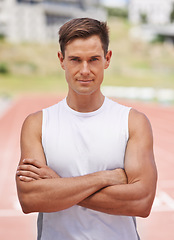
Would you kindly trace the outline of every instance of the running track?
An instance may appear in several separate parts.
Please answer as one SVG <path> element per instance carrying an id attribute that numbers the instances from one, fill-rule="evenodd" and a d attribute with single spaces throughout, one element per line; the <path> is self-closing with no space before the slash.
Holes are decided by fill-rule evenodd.
<path id="1" fill-rule="evenodd" d="M 47 96 L 25 96 L 15 100 L 10 108 L 0 119 L 0 202 L 0 240 L 32 240 L 36 239 L 36 214 L 24 215 L 21 211 L 17 198 L 15 182 L 15 172 L 20 156 L 19 143 L 21 126 L 23 121 L 28 114 L 39 110 L 59 101 L 63 97 Z M 131 102 L 121 102 L 127 105 L 132 106 L 146 114 L 150 120 L 152 125 L 154 136 L 154 149 L 158 173 L 158 184 L 157 193 L 151 214 L 147 219 L 137 218 L 139 232 L 142 240 L 174 240 L 174 173 L 173 175 L 174 168 L 174 108 L 170 107 L 164 107 L 156 105 Z"/>

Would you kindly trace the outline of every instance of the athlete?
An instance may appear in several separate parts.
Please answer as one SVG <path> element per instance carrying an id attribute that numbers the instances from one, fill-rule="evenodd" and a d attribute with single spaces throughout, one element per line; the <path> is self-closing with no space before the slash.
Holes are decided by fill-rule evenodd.
<path id="1" fill-rule="evenodd" d="M 153 147 L 153 138 L 150 124 L 146 116 L 142 113 L 113 101 L 103 95 L 100 88 L 104 77 L 104 72 L 109 66 L 112 54 L 108 47 L 109 41 L 107 24 L 94 19 L 86 18 L 77 18 L 66 23 L 59 29 L 59 37 L 60 49 L 58 56 L 61 66 L 65 72 L 65 76 L 68 86 L 68 93 L 65 99 L 54 105 L 28 116 L 24 122 L 21 133 L 21 157 L 16 176 L 18 195 L 24 213 L 39 212 L 38 219 L 38 239 L 47 240 L 107 240 L 133 240 L 140 239 L 136 227 L 135 216 L 147 217 L 150 213 L 156 190 L 157 172 L 154 160 Z"/>

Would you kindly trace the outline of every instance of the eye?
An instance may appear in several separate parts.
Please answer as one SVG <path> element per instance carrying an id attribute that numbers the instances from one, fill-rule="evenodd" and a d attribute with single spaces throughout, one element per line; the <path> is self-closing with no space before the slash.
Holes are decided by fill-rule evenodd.
<path id="1" fill-rule="evenodd" d="M 74 62 L 79 62 L 82 61 L 78 58 L 71 58 L 70 60 Z"/>
<path id="2" fill-rule="evenodd" d="M 99 59 L 95 57 L 95 58 L 90 59 L 90 62 L 94 62 L 99 60 Z"/>

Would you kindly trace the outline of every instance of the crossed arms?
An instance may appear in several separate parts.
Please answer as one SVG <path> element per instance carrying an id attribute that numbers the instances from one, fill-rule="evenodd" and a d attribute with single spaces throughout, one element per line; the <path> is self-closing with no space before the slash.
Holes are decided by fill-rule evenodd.
<path id="1" fill-rule="evenodd" d="M 46 161 L 41 142 L 42 113 L 40 112 L 30 115 L 24 122 L 21 134 L 21 157 L 16 176 L 18 195 L 24 213 L 37 212 L 53 212 L 65 209 L 77 204 L 81 206 L 105 213 L 117 215 L 123 215 L 147 217 L 149 215 L 155 194 L 157 177 L 157 173 L 153 153 L 153 140 L 151 128 L 148 120 L 144 115 L 132 109 L 129 116 L 129 138 L 125 155 L 125 171 L 121 169 L 110 170 L 102 171 L 78 177 L 62 178 L 55 172 L 46 165 Z"/>

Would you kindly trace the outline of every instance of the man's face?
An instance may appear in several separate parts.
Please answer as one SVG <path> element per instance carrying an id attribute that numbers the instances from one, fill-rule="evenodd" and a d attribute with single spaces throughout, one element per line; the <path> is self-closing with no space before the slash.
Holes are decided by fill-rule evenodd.
<path id="1" fill-rule="evenodd" d="M 104 54 L 104 50 L 103 50 L 100 38 L 95 35 L 85 39 L 79 38 L 74 40 L 66 45 L 65 51 L 65 55 L 64 59 L 61 52 L 58 53 L 62 68 L 65 70 L 65 74 L 67 82 L 69 87 L 69 91 L 78 94 L 85 95 L 89 95 L 95 92 L 100 92 L 100 86 L 103 80 L 104 74 L 104 70 L 109 66 L 110 60 L 112 54 L 110 50 L 105 57 Z"/>

